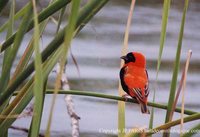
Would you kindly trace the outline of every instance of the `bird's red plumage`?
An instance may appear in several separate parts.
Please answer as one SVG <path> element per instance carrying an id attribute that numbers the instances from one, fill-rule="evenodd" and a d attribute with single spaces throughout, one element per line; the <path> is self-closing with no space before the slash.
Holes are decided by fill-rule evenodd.
<path id="1" fill-rule="evenodd" d="M 123 69 L 123 73 L 121 77 L 120 77 L 124 84 L 127 88 L 123 88 L 126 89 L 128 89 L 128 91 L 125 91 L 132 97 L 136 97 L 136 98 L 140 104 L 145 105 L 145 108 L 147 104 L 148 90 L 148 78 L 146 68 L 146 60 L 144 55 L 140 53 L 136 52 L 132 52 L 133 57 L 130 56 L 130 52 L 126 57 L 124 55 L 125 63 L 122 69 Z M 149 112 L 145 112 L 143 113 L 147 113 Z"/>
<path id="2" fill-rule="evenodd" d="M 126 66 L 125 72 L 124 79 L 129 88 L 144 88 L 148 81 L 146 73 L 146 70 L 144 68 L 140 68 L 136 66 L 130 64 Z"/>

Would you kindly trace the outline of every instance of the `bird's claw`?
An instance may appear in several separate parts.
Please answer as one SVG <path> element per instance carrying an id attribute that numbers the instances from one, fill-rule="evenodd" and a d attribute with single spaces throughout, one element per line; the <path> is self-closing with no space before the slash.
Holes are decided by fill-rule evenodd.
<path id="1" fill-rule="evenodd" d="M 124 98 L 125 102 L 127 102 L 129 98 L 129 95 L 128 94 L 124 94 L 123 96 L 122 94 L 122 98 Z"/>

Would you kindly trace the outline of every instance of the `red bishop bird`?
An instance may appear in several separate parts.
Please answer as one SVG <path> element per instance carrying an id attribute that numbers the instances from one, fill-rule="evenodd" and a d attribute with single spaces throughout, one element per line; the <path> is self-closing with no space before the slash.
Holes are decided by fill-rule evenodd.
<path id="1" fill-rule="evenodd" d="M 141 112 L 149 114 L 150 113 L 147 107 L 147 100 L 149 93 L 149 88 L 148 90 L 149 85 L 148 78 L 148 74 L 146 68 L 146 61 L 145 57 L 142 53 L 136 52 L 131 52 L 126 55 L 127 56 L 123 56 L 120 58 L 124 60 L 124 64 L 120 71 L 120 78 L 122 87 L 125 92 L 130 96 L 138 101 L 141 106 Z"/>

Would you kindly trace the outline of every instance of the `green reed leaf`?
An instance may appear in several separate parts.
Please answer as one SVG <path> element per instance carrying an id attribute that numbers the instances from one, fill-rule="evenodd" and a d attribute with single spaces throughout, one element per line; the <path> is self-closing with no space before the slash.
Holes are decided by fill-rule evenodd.
<path id="1" fill-rule="evenodd" d="M 176 57 L 174 64 L 174 67 L 172 79 L 171 84 L 170 93 L 168 103 L 168 107 L 165 120 L 165 123 L 169 122 L 171 116 L 170 115 L 173 108 L 173 104 L 175 96 L 176 88 L 177 84 L 177 80 L 179 69 L 180 63 L 180 59 L 182 44 L 183 37 L 184 33 L 184 30 L 186 15 L 188 7 L 189 0 L 185 0 L 185 2 L 183 12 L 181 23 L 178 42 L 177 48 Z M 166 135 L 168 134 L 163 134 Z"/>
<path id="2" fill-rule="evenodd" d="M 72 1 L 72 4 L 71 11 L 69 19 L 68 28 L 65 29 L 65 35 L 64 42 L 61 48 L 62 48 L 62 54 L 60 62 L 60 66 L 61 66 L 56 79 L 55 86 L 54 95 L 52 101 L 51 107 L 50 109 L 50 113 L 48 121 L 47 128 L 45 134 L 46 137 L 50 137 L 50 131 L 51 123 L 53 115 L 54 109 L 56 98 L 56 96 L 61 85 L 61 81 L 62 75 L 64 68 L 68 52 L 68 50 L 70 47 L 72 39 L 73 39 L 74 33 L 76 26 L 77 19 L 79 10 L 80 0 L 75 0 L 77 1 Z"/>
<path id="3" fill-rule="evenodd" d="M 0 80 L 0 95 L 3 94 L 4 90 L 6 89 L 7 85 L 6 83 L 8 83 L 9 79 L 10 78 L 6 76 L 8 76 L 10 72 L 16 56 L 22 41 L 26 31 L 27 31 L 28 27 L 28 25 L 27 25 L 30 21 L 32 13 L 32 7 L 30 4 L 30 7 L 26 10 L 27 14 L 25 15 L 24 16 L 22 21 L 20 25 L 14 41 L 12 49 L 10 52 L 10 54 L 7 59 L 6 62 L 7 62 L 5 67 L 6 68 L 2 70 L 2 74 Z"/>
<path id="4" fill-rule="evenodd" d="M 147 133 L 146 135 L 148 136 L 156 133 L 162 130 L 166 130 L 170 128 L 180 124 L 181 123 L 181 119 L 179 119 L 172 121 L 168 122 L 163 125 L 157 127 L 153 129 L 148 132 Z M 197 120 L 199 120 L 200 118 L 200 113 L 198 113 L 188 116 L 184 117 L 183 119 L 184 123 L 191 122 Z"/>
<path id="5" fill-rule="evenodd" d="M 155 102 L 156 91 L 158 78 L 158 74 L 159 72 L 162 59 L 162 55 L 165 41 L 166 37 L 166 33 L 168 20 L 169 12 L 170 10 L 171 0 L 164 0 L 163 5 L 162 20 L 162 25 L 160 37 L 160 42 L 159 53 L 157 63 L 156 77 L 154 90 L 153 95 L 153 102 Z M 152 108 L 151 113 L 149 125 L 149 129 L 152 129 L 153 128 L 154 114 L 154 108 Z"/>
<path id="6" fill-rule="evenodd" d="M 108 99 L 119 101 L 123 101 L 133 103 L 137 103 L 138 105 L 138 102 L 134 99 L 128 98 L 126 101 L 125 98 L 118 96 L 111 95 L 100 93 L 93 91 L 87 91 L 71 90 L 59 90 L 58 94 L 64 94 L 79 95 L 83 96 L 94 97 Z M 166 110 L 167 109 L 167 105 L 166 105 L 150 102 L 149 101 L 147 105 L 153 107 Z M 189 110 L 184 110 L 184 114 L 191 115 L 198 113 L 190 110 Z M 54 93 L 54 89 L 47 89 L 46 92 L 46 94 L 52 94 Z M 181 108 L 177 107 L 174 111 L 180 113 L 181 112 Z"/>
<path id="7" fill-rule="evenodd" d="M 100 0 L 102 1 L 96 0 L 92 0 L 82 8 L 79 14 L 78 21 L 76 26 L 77 30 L 79 27 L 79 31 L 83 26 L 82 25 L 82 24 L 86 24 L 103 6 L 109 1 L 107 0 Z M 0 104 L 2 104 L 16 89 L 27 77 L 31 75 L 31 74 L 34 70 L 34 66 L 33 62 L 31 62 L 24 71 L 21 72 L 12 83 L 12 84 L 9 85 L 5 92 L 6 93 L 0 94 Z M 42 61 L 44 61 L 60 46 L 64 39 L 65 29 L 66 28 L 62 29 L 48 45 L 46 49 L 42 52 Z M 92 10 L 93 12 L 90 11 Z M 82 27 L 80 27 L 81 25 Z"/>
<path id="8" fill-rule="evenodd" d="M 33 96 L 33 95 L 34 76 L 23 86 L 19 92 L 19 94 L 11 103 L 7 108 L 7 109 L 2 112 L 2 115 L 6 115 L 8 117 L 2 120 L 0 119 L 1 120 L 0 124 L 0 128 L 2 131 L 7 128 L 9 128 L 16 119 L 17 118 L 9 118 L 10 116 L 15 115 L 19 115 L 21 113 L 31 100 Z M 60 47 L 53 55 L 48 58 L 50 59 L 46 61 L 43 65 L 43 75 L 45 80 L 46 80 L 49 74 L 52 70 L 55 65 L 58 61 L 61 55 L 62 51 L 62 50 Z"/>
<path id="9" fill-rule="evenodd" d="M 30 3 L 27 4 L 14 15 L 14 21 L 15 21 L 21 17 L 26 13 L 27 9 L 28 8 L 29 8 Z M 7 21 L 7 22 L 2 25 L 1 24 L 0 30 L 0 34 L 2 32 L 7 28 L 9 28 L 9 21 Z"/>
<path id="10" fill-rule="evenodd" d="M 10 13 L 8 23 L 8 27 L 9 25 L 7 32 L 6 39 L 8 39 L 10 35 L 12 35 L 14 27 L 14 23 L 15 7 L 15 0 L 13 0 L 11 4 Z M 9 49 L 5 50 L 3 58 L 2 73 L 5 72 L 5 69 L 8 69 L 6 68 L 7 62 L 7 60 L 10 55 L 11 48 L 7 48 Z M 7 75 L 7 81 L 5 81 L 5 85 L 9 84 L 8 83 L 9 78 L 10 80 L 10 72 L 8 72 Z M 2 111 L 7 104 L 8 103 L 4 102 L 4 105 L 0 106 L 0 112 L 2 112 Z M 9 99 L 6 101 L 9 102 Z M 4 74 L 0 74 L 2 75 Z"/>
<path id="11" fill-rule="evenodd" d="M 67 5 L 71 0 L 57 0 L 42 11 L 40 13 L 38 16 L 38 19 L 39 23 L 45 20 L 50 16 L 52 15 L 63 7 Z M 7 40 L 3 43 L 2 44 L 0 53 L 2 52 L 12 44 L 16 36 L 16 33 L 18 32 L 15 33 Z M 33 19 L 30 19 L 30 22 L 27 22 L 28 26 L 27 32 L 31 30 L 33 28 L 34 24 L 34 23 Z M 27 9 L 23 12 L 27 12 L 27 10 L 30 6 L 31 3 L 29 3 Z"/>
<path id="12" fill-rule="evenodd" d="M 42 62 L 40 50 L 40 43 L 39 38 L 40 40 L 39 34 L 40 36 L 39 28 L 37 10 L 36 5 L 36 1 L 34 0 L 32 0 L 33 5 L 34 21 L 34 44 L 33 42 L 34 46 L 35 58 L 34 64 L 35 68 L 34 85 L 33 89 L 34 97 L 35 97 L 34 100 L 33 114 L 30 131 L 29 133 L 29 137 L 34 137 L 38 136 L 39 133 L 41 120 L 43 108 L 44 98 L 44 83 L 42 67 Z"/>

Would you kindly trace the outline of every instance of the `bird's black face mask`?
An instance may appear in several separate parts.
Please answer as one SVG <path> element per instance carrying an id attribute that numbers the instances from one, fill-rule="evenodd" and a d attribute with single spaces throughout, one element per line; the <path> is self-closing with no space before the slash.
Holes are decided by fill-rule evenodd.
<path id="1" fill-rule="evenodd" d="M 135 62 L 135 58 L 133 54 L 131 52 L 129 53 L 125 56 L 122 56 L 121 59 L 123 59 L 125 62 L 125 64 L 131 62 Z"/>

